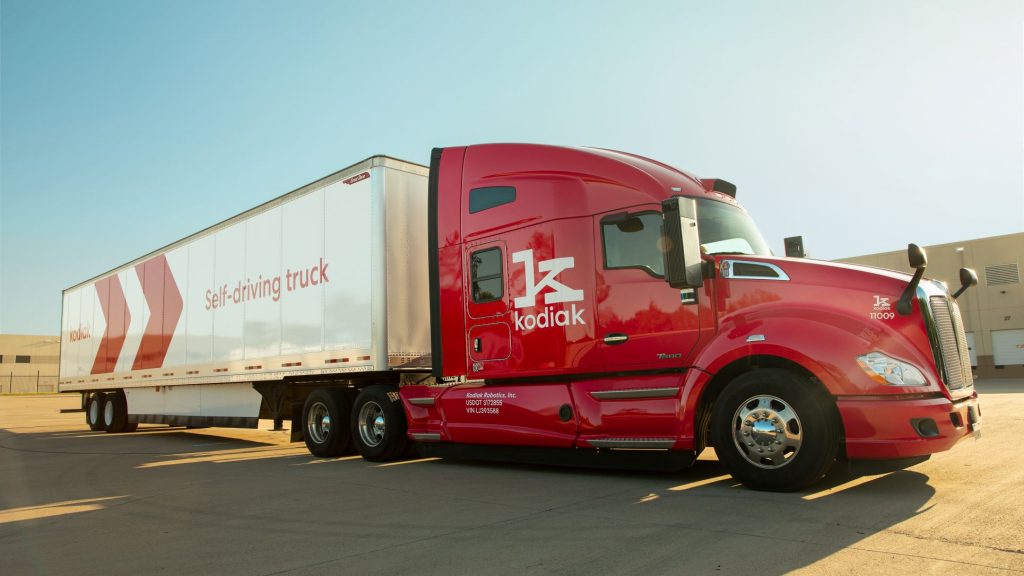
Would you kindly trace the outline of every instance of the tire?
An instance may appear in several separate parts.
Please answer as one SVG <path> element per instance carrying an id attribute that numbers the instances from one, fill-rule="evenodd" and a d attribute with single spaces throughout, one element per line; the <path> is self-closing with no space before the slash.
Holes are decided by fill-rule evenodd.
<path id="1" fill-rule="evenodd" d="M 351 433 L 356 449 L 364 459 L 376 462 L 393 460 L 402 457 L 408 444 L 407 433 L 407 424 L 403 407 L 396 391 L 392 386 L 382 385 L 374 385 L 364 389 L 358 394 L 352 408 Z"/>
<path id="2" fill-rule="evenodd" d="M 344 454 L 349 447 L 351 438 L 348 423 L 351 403 L 346 394 L 336 389 L 318 389 L 313 391 L 305 401 L 302 412 L 303 438 L 310 453 L 319 457 L 332 457 Z"/>
<path id="3" fill-rule="evenodd" d="M 105 395 L 101 393 L 92 393 L 87 396 L 86 403 L 86 409 L 85 416 L 87 424 L 92 431 L 101 431 L 104 429 L 102 424 L 103 402 Z"/>
<path id="4" fill-rule="evenodd" d="M 794 491 L 803 489 L 822 478 L 835 461 L 838 449 L 840 426 L 829 397 L 804 378 L 780 369 L 761 369 L 742 374 L 726 386 L 716 401 L 712 411 L 711 438 L 719 459 L 734 477 L 748 487 L 757 490 L 780 491 Z"/>
<path id="5" fill-rule="evenodd" d="M 127 405 L 126 398 L 123 391 L 118 390 L 114 392 L 106 394 L 106 399 L 103 404 L 102 416 L 102 421 L 103 429 L 109 433 L 119 433 L 128 432 L 129 426 L 127 420 Z"/>

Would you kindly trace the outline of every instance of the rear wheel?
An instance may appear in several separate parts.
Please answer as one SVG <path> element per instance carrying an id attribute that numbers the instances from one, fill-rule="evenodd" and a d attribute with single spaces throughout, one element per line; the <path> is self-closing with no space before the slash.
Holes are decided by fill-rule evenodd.
<path id="1" fill-rule="evenodd" d="M 350 444 L 348 418 L 351 404 L 347 394 L 340 390 L 332 389 L 317 389 L 311 393 L 304 404 L 302 420 L 304 426 L 303 435 L 308 450 L 314 455 L 321 457 L 333 457 L 345 453 Z"/>
<path id="2" fill-rule="evenodd" d="M 805 379 L 783 370 L 763 369 L 742 374 L 727 386 L 716 401 L 712 414 L 711 435 L 717 455 L 733 476 L 747 486 L 756 490 L 789 491 L 800 490 L 819 480 L 829 470 L 836 458 L 839 439 L 839 424 L 825 394 Z"/>
<path id="3" fill-rule="evenodd" d="M 406 433 L 407 427 L 404 411 L 397 393 L 392 387 L 384 385 L 375 385 L 363 389 L 357 396 L 352 411 L 352 437 L 358 452 L 368 461 L 386 461 L 398 458 L 403 455 L 408 444 Z"/>
<path id="4" fill-rule="evenodd" d="M 91 431 L 103 431 L 103 426 L 102 419 L 104 394 L 100 393 L 92 393 L 87 396 L 85 409 L 86 422 Z"/>
<path id="5" fill-rule="evenodd" d="M 109 433 L 116 433 L 129 432 L 133 431 L 137 428 L 137 424 L 129 424 L 127 420 L 128 416 L 126 398 L 123 391 L 117 389 L 117 391 L 106 394 L 102 409 L 102 425 L 104 430 Z"/>

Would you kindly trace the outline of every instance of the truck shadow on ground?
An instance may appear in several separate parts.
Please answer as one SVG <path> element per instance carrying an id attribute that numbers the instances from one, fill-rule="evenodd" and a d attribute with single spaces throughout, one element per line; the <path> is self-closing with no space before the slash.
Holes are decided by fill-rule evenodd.
<path id="1" fill-rule="evenodd" d="M 541 572 L 592 573 L 732 573 L 756 569 L 759 574 L 781 574 L 811 565 L 847 548 L 890 555 L 892 549 L 864 542 L 926 511 L 934 492 L 926 475 L 911 470 L 872 476 L 857 476 L 840 467 L 809 490 L 793 493 L 756 492 L 737 484 L 710 452 L 691 468 L 673 473 L 590 469 L 494 462 L 416 458 L 387 463 L 369 463 L 354 455 L 325 460 L 310 456 L 302 443 L 262 442 L 179 428 L 144 428 L 134 434 L 109 435 L 85 430 L 15 434 L 0 442 L 6 448 L 31 452 L 122 455 L 113 466 L 92 469 L 88 486 L 112 488 L 111 479 L 116 477 L 118 504 L 84 514 L 112 515 L 163 526 L 188 518 L 201 518 L 206 529 L 254 530 L 253 539 L 302 535 L 311 561 L 324 570 L 368 561 L 357 552 L 372 534 L 375 547 L 386 544 L 393 552 L 373 559 L 371 573 L 445 573 L 449 565 L 424 566 L 423 555 L 456 548 L 463 573 L 519 573 L 512 563 L 498 570 L 494 558 L 509 555 L 538 564 Z M 157 500 L 145 493 L 200 476 L 204 481 L 187 491 L 161 493 Z M 287 485 L 296 496 L 286 504 L 264 509 L 276 493 L 274 486 Z M 65 498 L 109 497 L 92 489 Z M 232 490 L 218 488 L 217 478 L 231 478 Z M 311 529 L 307 516 L 314 507 L 320 521 Z M 259 568 L 242 562 L 240 573 Z M 370 514 L 367 500 L 381 502 Z M 770 550 L 771 562 L 755 550 Z M 263 506 L 240 504 L 256 498 Z"/>
<path id="2" fill-rule="evenodd" d="M 223 451 L 227 453 L 243 450 L 257 450 L 281 447 L 277 444 L 225 437 L 214 433 L 204 433 L 183 427 L 143 427 L 132 433 L 113 434 L 85 429 L 78 429 L 50 432 L 25 432 L 17 430 L 0 429 L 0 447 L 15 451 L 61 454 L 180 455 L 184 456 Z M 148 437 L 159 436 L 162 442 L 159 449 Z"/>
<path id="3" fill-rule="evenodd" d="M 595 475 L 606 488 L 617 489 L 599 497 L 551 509 L 555 512 L 588 519 L 576 525 L 580 538 L 604 543 L 594 546 L 594 552 L 606 548 L 633 558 L 633 564 L 617 564 L 614 555 L 604 559 L 611 564 L 596 564 L 573 572 L 662 572 L 699 574 L 708 573 L 741 573 L 754 569 L 760 574 L 784 574 L 808 566 L 849 548 L 868 553 L 914 557 L 915 549 L 894 549 L 891 544 L 867 541 L 929 510 L 935 492 L 926 474 L 911 470 L 865 475 L 838 464 L 828 476 L 805 491 L 786 493 L 761 492 L 748 489 L 732 478 L 717 460 L 701 459 L 691 468 L 677 473 L 659 473 L 550 467 L 466 461 L 441 461 L 436 464 L 454 474 L 461 469 L 534 477 L 535 485 L 557 490 L 557 486 L 593 484 Z M 592 522 L 611 527 L 621 523 L 627 547 L 589 527 Z M 473 497 L 473 486 L 461 488 L 464 496 Z M 565 538 L 565 534 L 550 533 L 551 538 Z M 504 534 L 502 538 L 516 538 L 515 534 Z"/>

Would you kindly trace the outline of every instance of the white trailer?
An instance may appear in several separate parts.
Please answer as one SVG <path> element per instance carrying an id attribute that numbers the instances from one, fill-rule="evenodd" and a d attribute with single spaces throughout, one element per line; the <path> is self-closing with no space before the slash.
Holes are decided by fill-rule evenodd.
<path id="1" fill-rule="evenodd" d="M 427 167 L 376 155 L 64 291 L 63 300 L 59 392 L 81 392 L 88 421 L 93 430 L 126 431 L 141 422 L 173 425 L 255 427 L 260 417 L 273 418 L 278 424 L 291 413 L 299 413 L 309 396 L 327 380 L 334 386 L 315 409 L 328 411 L 313 429 L 293 416 L 292 436 L 321 432 L 325 441 L 310 448 L 326 454 L 344 449 L 329 442 L 329 409 L 341 410 L 352 404 L 354 390 L 370 383 L 396 383 L 406 374 L 428 374 L 431 367 L 427 248 Z"/>

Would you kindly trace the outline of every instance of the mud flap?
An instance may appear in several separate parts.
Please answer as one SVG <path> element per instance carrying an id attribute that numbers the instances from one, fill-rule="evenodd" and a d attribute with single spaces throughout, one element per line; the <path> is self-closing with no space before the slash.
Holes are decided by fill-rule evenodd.
<path id="1" fill-rule="evenodd" d="M 302 422 L 303 402 L 292 402 L 291 407 L 291 417 L 290 442 L 300 442 L 304 441 L 303 431 L 304 427 Z"/>

